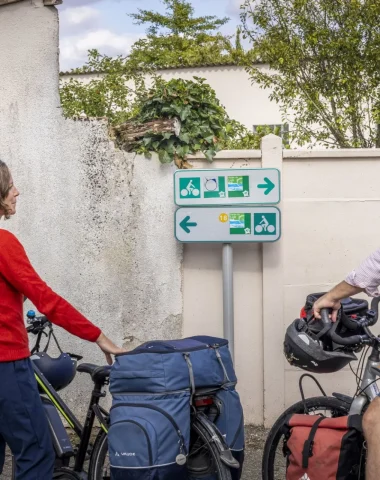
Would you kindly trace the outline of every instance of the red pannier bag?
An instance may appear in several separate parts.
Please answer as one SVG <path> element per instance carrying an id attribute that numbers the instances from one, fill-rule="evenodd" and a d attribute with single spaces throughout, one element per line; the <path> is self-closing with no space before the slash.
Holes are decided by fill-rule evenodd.
<path id="1" fill-rule="evenodd" d="M 357 415 L 330 418 L 314 415 L 293 414 L 287 418 L 284 428 L 285 437 L 284 446 L 284 453 L 287 458 L 287 465 L 286 480 L 357 480 L 362 478 L 362 469 L 364 473 L 364 438 L 362 432 L 362 421 L 361 416 Z"/>

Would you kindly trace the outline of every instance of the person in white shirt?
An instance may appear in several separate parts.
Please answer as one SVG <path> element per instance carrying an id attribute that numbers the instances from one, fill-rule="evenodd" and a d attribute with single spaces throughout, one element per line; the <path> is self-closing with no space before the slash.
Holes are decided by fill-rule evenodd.
<path id="1" fill-rule="evenodd" d="M 321 309 L 326 308 L 332 309 L 331 317 L 332 321 L 336 321 L 338 312 L 340 308 L 340 301 L 344 298 L 350 297 L 362 292 L 366 292 L 369 296 L 376 297 L 380 295 L 379 289 L 380 283 L 380 249 L 378 249 L 362 262 L 360 266 L 349 274 L 346 279 L 337 285 L 325 295 L 316 301 L 314 305 L 314 317 L 320 318 Z M 367 447 L 366 480 L 378 480 L 380 476 L 380 399 L 378 396 L 369 406 L 363 417 L 363 427 L 364 433 L 367 443 Z"/>

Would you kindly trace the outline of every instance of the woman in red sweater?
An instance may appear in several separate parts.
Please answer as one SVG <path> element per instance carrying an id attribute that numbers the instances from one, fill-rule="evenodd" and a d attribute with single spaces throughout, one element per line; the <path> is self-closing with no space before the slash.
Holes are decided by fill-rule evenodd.
<path id="1" fill-rule="evenodd" d="M 3 468 L 5 453 L 5 445 L 8 444 L 16 460 L 16 480 L 52 480 L 54 464 L 54 454 L 46 417 L 42 406 L 29 356 L 28 338 L 23 319 L 23 299 L 25 295 L 52 323 L 60 326 L 74 335 L 91 342 L 95 342 L 105 354 L 108 364 L 112 363 L 111 355 L 123 352 L 95 326 L 65 300 L 54 292 L 38 275 L 33 268 L 21 244 L 13 234 L 0 228 L 0 415 L 0 474 Z M 0 217 L 9 218 L 16 213 L 16 204 L 19 193 L 13 182 L 11 174 L 5 163 L 0 160 Z"/>

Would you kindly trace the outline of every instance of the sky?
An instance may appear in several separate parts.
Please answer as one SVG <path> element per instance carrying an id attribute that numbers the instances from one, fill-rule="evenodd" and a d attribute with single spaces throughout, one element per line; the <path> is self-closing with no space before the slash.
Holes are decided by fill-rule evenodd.
<path id="1" fill-rule="evenodd" d="M 113 56 L 120 54 L 127 54 L 132 44 L 139 38 L 144 37 L 145 26 L 134 25 L 132 19 L 128 17 L 128 13 L 135 13 L 139 8 L 144 9 L 165 12 L 160 0 L 63 0 L 63 4 L 59 6 L 60 22 L 60 67 L 62 72 L 83 65 L 87 57 L 87 50 L 95 48 L 101 53 Z M 239 22 L 239 7 L 243 0 L 191 0 L 196 16 L 213 15 L 220 17 L 228 16 L 232 20 L 222 28 L 223 33 L 228 34 L 234 33 Z"/>

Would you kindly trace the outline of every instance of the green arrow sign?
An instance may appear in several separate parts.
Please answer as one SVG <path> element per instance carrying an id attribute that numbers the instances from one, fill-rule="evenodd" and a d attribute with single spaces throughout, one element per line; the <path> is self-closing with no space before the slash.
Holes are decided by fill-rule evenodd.
<path id="1" fill-rule="evenodd" d="M 275 204 L 280 202 L 280 174 L 279 170 L 271 168 L 253 169 L 248 168 L 220 169 L 203 169 L 181 170 L 176 171 L 174 175 L 174 196 L 176 205 L 181 206 L 214 206 L 223 205 L 227 206 L 232 205 L 258 205 Z"/>
<path id="2" fill-rule="evenodd" d="M 281 217 L 280 212 L 276 207 L 260 206 L 253 207 L 235 206 L 223 206 L 221 207 L 187 207 L 179 208 L 175 213 L 175 235 L 178 241 L 186 243 L 203 242 L 237 243 L 235 242 L 274 242 L 280 239 L 281 233 Z"/>
<path id="3" fill-rule="evenodd" d="M 264 195 L 268 195 L 275 187 L 275 185 L 269 178 L 265 177 L 264 178 L 264 184 L 259 184 L 258 187 L 260 189 L 265 189 L 264 194 Z"/>
<path id="4" fill-rule="evenodd" d="M 196 227 L 197 225 L 198 224 L 194 222 L 190 222 L 190 216 L 186 216 L 179 224 L 182 229 L 187 233 L 189 234 L 190 232 L 190 228 L 188 227 Z"/>

